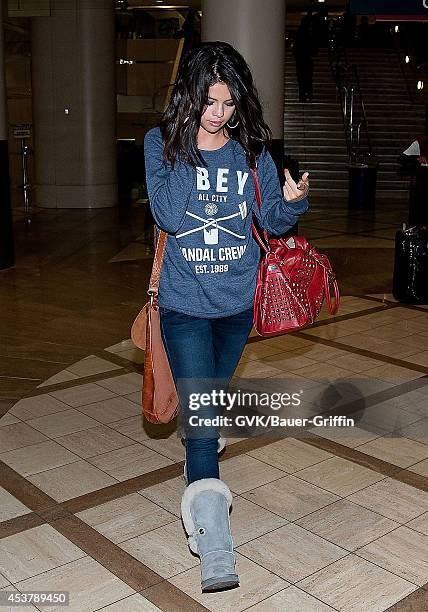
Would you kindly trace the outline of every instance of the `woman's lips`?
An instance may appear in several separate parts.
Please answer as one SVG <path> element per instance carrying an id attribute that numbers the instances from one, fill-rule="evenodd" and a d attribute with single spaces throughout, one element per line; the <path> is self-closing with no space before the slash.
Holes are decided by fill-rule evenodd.
<path id="1" fill-rule="evenodd" d="M 221 125 L 222 124 L 221 120 L 220 122 L 210 121 L 212 120 L 208 121 L 213 125 L 217 127 Z"/>

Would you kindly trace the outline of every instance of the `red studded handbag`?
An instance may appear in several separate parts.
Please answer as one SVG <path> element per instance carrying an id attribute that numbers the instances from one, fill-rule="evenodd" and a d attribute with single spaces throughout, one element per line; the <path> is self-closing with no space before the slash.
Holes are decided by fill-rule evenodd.
<path id="1" fill-rule="evenodd" d="M 313 323 L 319 314 L 325 298 L 327 309 L 333 316 L 338 310 L 340 298 L 338 285 L 328 257 L 321 253 L 302 236 L 294 236 L 287 238 L 269 238 L 268 233 L 264 230 L 264 241 L 260 236 L 253 222 L 252 227 L 253 234 L 264 253 L 258 269 L 254 305 L 254 326 L 258 334 L 265 337 L 275 336 L 299 330 Z M 260 209 L 261 197 L 257 173 L 253 170 L 256 192 L 256 199 Z M 331 299 L 331 291 L 334 295 L 334 304 Z"/>

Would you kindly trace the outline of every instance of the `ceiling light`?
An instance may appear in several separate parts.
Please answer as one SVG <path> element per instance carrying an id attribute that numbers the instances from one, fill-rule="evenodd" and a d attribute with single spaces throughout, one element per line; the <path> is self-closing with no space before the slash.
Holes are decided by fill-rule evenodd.
<path id="1" fill-rule="evenodd" d="M 418 90 L 422 90 L 424 86 L 424 82 L 421 80 L 419 80 L 417 84 L 417 88 Z"/>

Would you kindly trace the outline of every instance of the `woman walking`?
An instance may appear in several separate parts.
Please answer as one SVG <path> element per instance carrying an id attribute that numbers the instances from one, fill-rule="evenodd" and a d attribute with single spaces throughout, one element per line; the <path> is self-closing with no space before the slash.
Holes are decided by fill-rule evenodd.
<path id="1" fill-rule="evenodd" d="M 163 339 L 179 394 L 185 433 L 186 454 L 185 475 L 187 484 L 181 504 L 183 522 L 189 538 L 189 546 L 201 559 L 202 591 L 211 591 L 238 586 L 229 518 L 232 495 L 226 484 L 220 479 L 218 456 L 221 445 L 218 431 L 212 427 L 189 427 L 189 416 L 207 417 L 216 413 L 215 405 L 201 406 L 196 413 L 189 408 L 189 395 L 230 381 L 252 327 L 253 315 L 252 307 L 260 251 L 251 231 L 252 215 L 256 216 L 261 227 L 272 234 L 283 234 L 296 223 L 298 216 L 307 210 L 307 172 L 297 185 L 285 169 L 286 182 L 282 190 L 275 165 L 266 147 L 271 135 L 263 117 L 262 109 L 249 68 L 242 56 L 228 43 L 212 42 L 202 44 L 185 56 L 180 68 L 170 101 L 159 126 L 148 131 L 144 141 L 147 185 L 151 209 L 157 227 L 168 233 L 158 295 Z M 261 190 L 262 204 L 259 212 L 255 196 L 255 184 L 250 170 L 256 168 Z"/>

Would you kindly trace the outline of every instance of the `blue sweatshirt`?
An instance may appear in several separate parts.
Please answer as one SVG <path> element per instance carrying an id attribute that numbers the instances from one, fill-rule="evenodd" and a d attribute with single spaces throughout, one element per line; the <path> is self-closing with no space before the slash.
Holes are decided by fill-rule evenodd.
<path id="1" fill-rule="evenodd" d="M 260 212 L 256 201 L 254 181 L 243 148 L 238 141 L 231 139 L 218 150 L 201 152 L 208 166 L 195 168 L 181 161 L 176 162 L 173 169 L 163 159 L 163 143 L 159 126 L 146 133 L 144 144 L 147 186 L 151 210 L 157 226 L 169 233 L 161 274 L 158 301 L 161 307 L 203 318 L 212 318 L 229 316 L 252 308 L 260 250 L 251 232 L 252 212 L 256 216 L 262 228 L 275 235 L 284 234 L 308 208 L 307 198 L 295 203 L 289 203 L 284 199 L 275 164 L 266 148 L 259 157 L 257 167 L 262 199 Z"/>

